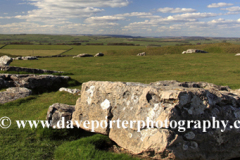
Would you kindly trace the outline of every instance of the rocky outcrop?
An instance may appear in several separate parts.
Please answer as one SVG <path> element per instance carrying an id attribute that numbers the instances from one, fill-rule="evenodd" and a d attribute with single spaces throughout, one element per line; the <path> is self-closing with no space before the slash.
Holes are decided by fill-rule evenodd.
<path id="1" fill-rule="evenodd" d="M 47 74 L 60 73 L 65 73 L 62 71 L 54 71 L 42 69 L 26 68 L 22 67 L 6 66 L 0 66 L 0 71 L 10 71 L 21 72 L 25 72 L 38 74 L 49 73 Z"/>
<path id="2" fill-rule="evenodd" d="M 18 57 L 12 59 L 14 60 L 37 60 L 39 59 L 35 56 L 27 56 L 25 57 Z"/>
<path id="3" fill-rule="evenodd" d="M 72 119 L 72 114 L 75 110 L 75 106 L 74 105 L 70 105 L 64 104 L 56 103 L 52 105 L 51 105 L 48 110 L 47 113 L 47 118 L 46 118 L 49 122 L 53 128 L 58 128 L 57 125 L 57 124 L 61 119 L 62 121 L 62 117 L 66 118 L 65 119 L 65 126 L 67 125 L 66 123 L 67 121 Z M 59 123 L 60 127 L 62 127 L 61 124 L 63 123 Z"/>
<path id="4" fill-rule="evenodd" d="M 187 51 L 183 51 L 182 54 L 195 53 L 209 53 L 207 52 L 202 50 L 194 49 L 188 49 Z"/>
<path id="5" fill-rule="evenodd" d="M 8 88 L 6 91 L 0 92 L 0 104 L 2 104 L 16 100 L 22 98 L 24 98 L 32 94 L 32 91 L 26 88 L 12 87 L 14 88 Z"/>
<path id="6" fill-rule="evenodd" d="M 193 159 L 214 160 L 225 160 L 233 158 L 240 157 L 240 153 L 238 147 L 240 144 L 240 130 L 232 128 L 233 123 L 240 118 L 240 90 L 232 90 L 228 87 L 202 82 L 190 82 L 162 81 L 149 84 L 113 82 L 103 82 L 91 81 L 82 84 L 81 97 L 76 104 L 76 110 L 73 114 L 73 121 L 77 127 L 76 121 L 98 121 L 99 123 L 106 119 L 106 127 L 97 127 L 91 124 L 86 127 L 80 123 L 80 128 L 91 131 L 107 135 L 120 146 L 135 154 L 141 154 L 148 155 L 153 158 L 159 159 L 163 158 L 168 159 L 189 160 Z M 208 126 L 204 131 L 203 122 L 208 121 L 213 124 L 213 117 L 217 120 L 227 120 L 230 122 L 226 126 L 219 124 L 219 127 L 212 128 Z"/>
<path id="7" fill-rule="evenodd" d="M 105 55 L 102 53 L 98 53 L 93 57 L 100 57 Z"/>
<path id="8" fill-rule="evenodd" d="M 143 53 L 138 53 L 137 56 L 146 56 L 146 52 L 141 52 Z"/>
<path id="9" fill-rule="evenodd" d="M 0 66 L 8 66 L 13 60 L 11 57 L 7 56 L 3 56 L 1 57 L 0 58 Z"/>
<path id="10" fill-rule="evenodd" d="M 234 56 L 240 56 L 240 53 L 238 53 Z"/>
<path id="11" fill-rule="evenodd" d="M 76 94 L 80 95 L 81 90 L 77 89 L 71 89 L 62 87 L 62 88 L 59 89 L 60 92 L 64 91 L 69 93 L 72 94 Z"/>
<path id="12" fill-rule="evenodd" d="M 61 76 L 45 75 L 41 75 L 27 74 L 23 75 L 13 74 L 0 74 L 0 90 L 1 88 L 16 87 L 25 87 L 31 89 L 39 89 L 44 90 L 44 89 L 48 90 L 51 88 L 62 86 L 63 84 L 67 83 L 68 80 L 70 80 L 70 77 L 66 76 Z"/>
<path id="13" fill-rule="evenodd" d="M 93 57 L 93 55 L 87 54 L 83 53 L 85 54 L 80 54 L 76 56 L 72 57 L 74 58 L 87 57 Z"/>

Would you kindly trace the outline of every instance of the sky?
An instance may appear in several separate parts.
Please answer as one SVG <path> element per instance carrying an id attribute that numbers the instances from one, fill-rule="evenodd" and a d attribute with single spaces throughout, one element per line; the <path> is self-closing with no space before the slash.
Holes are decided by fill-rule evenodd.
<path id="1" fill-rule="evenodd" d="M 236 0 L 221 1 L 215 0 L 142 0 L 1 0 L 0 7 L 0 34 L 87 34 L 108 34 L 121 35 L 144 36 L 154 37 L 167 36 L 196 36 L 219 37 L 240 37 L 240 1 Z"/>

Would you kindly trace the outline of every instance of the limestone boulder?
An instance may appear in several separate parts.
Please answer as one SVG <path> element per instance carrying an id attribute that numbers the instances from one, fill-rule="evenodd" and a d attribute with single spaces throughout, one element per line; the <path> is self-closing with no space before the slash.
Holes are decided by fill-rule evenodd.
<path id="1" fill-rule="evenodd" d="M 98 53 L 93 57 L 101 57 L 105 55 L 102 53 Z"/>
<path id="2" fill-rule="evenodd" d="M 66 76 L 61 76 L 47 75 L 43 75 L 25 74 L 20 74 L 22 75 L 14 74 L 0 74 L 0 90 L 1 88 L 16 87 L 23 87 L 31 89 L 44 89 L 48 90 L 51 88 L 53 88 L 59 86 L 59 87 L 67 83 L 68 80 L 70 80 L 70 77 Z"/>
<path id="3" fill-rule="evenodd" d="M 134 154 L 140 154 L 148 155 L 152 158 L 159 159 L 163 158 L 167 159 L 190 160 L 194 159 L 219 160 L 225 160 L 233 158 L 240 157 L 240 153 L 238 147 L 240 144 L 240 130 L 237 128 L 232 128 L 233 123 L 240 118 L 240 95 L 238 90 L 235 91 L 225 86 L 219 86 L 204 82 L 188 82 L 166 81 L 161 81 L 149 84 L 133 83 L 129 82 L 125 83 L 119 82 L 105 82 L 92 81 L 82 84 L 81 97 L 76 104 L 76 110 L 73 114 L 73 121 L 75 126 L 81 121 L 98 121 L 100 124 L 104 119 L 107 124 L 102 123 L 102 127 L 89 124 L 88 126 L 80 124 L 80 128 L 91 131 L 107 135 L 120 146 L 125 149 Z M 196 123 L 203 124 L 205 120 L 212 121 L 213 116 L 217 120 L 228 120 L 228 124 L 225 126 L 220 124 L 219 128 L 205 128 L 196 126 Z M 190 120 L 191 124 L 186 121 Z"/>
<path id="4" fill-rule="evenodd" d="M 189 49 L 187 50 L 182 52 L 182 54 L 195 53 L 209 53 L 207 52 L 202 50 L 194 49 Z"/>
<path id="5" fill-rule="evenodd" d="M 65 127 L 67 125 L 66 122 L 70 120 L 72 119 L 72 114 L 75 110 L 75 106 L 74 105 L 70 105 L 64 104 L 56 103 L 52 105 L 51 105 L 48 110 L 47 113 L 46 121 L 47 119 L 51 125 L 51 127 L 56 128 L 58 128 L 57 124 L 59 122 L 59 123 L 60 128 L 64 127 L 60 125 L 63 125 L 58 121 L 62 120 L 62 116 L 63 118 L 64 116 L 65 122 L 62 122 L 65 123 Z"/>
<path id="6" fill-rule="evenodd" d="M 70 93 L 71 94 L 79 94 L 80 95 L 81 90 L 77 89 L 71 89 L 62 87 L 62 88 L 59 89 L 60 92 L 64 92 L 62 91 Z"/>
<path id="7" fill-rule="evenodd" d="M 2 104 L 16 100 L 22 98 L 24 98 L 32 94 L 32 91 L 26 88 L 20 87 L 14 87 L 6 89 L 6 91 L 0 92 L 0 104 Z"/>
<path id="8" fill-rule="evenodd" d="M 143 53 L 138 53 L 137 56 L 146 56 L 146 52 L 141 52 Z"/>
<path id="9" fill-rule="evenodd" d="M 10 64 L 13 60 L 11 57 L 7 56 L 3 56 L 1 57 L 0 58 L 0 66 L 6 66 L 10 65 Z"/>
<path id="10" fill-rule="evenodd" d="M 72 57 L 75 58 L 88 57 L 93 57 L 93 55 L 88 54 L 84 53 L 83 54 L 79 54 L 79 55 Z"/>
<path id="11" fill-rule="evenodd" d="M 27 57 L 22 57 L 22 60 L 37 60 L 39 59 L 35 56 L 25 56 Z M 20 60 L 20 59 L 19 58 L 19 60 Z"/>
<path id="12" fill-rule="evenodd" d="M 234 56 L 240 56 L 240 53 L 238 53 Z"/>

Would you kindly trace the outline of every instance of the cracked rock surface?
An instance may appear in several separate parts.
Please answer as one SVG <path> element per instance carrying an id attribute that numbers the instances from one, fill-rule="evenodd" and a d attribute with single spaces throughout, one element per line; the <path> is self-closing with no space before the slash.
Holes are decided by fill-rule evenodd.
<path id="1" fill-rule="evenodd" d="M 76 110 L 73 114 L 73 121 L 101 121 L 106 120 L 107 127 L 95 127 L 95 132 L 107 135 L 120 146 L 128 150 L 134 154 L 143 154 L 156 159 L 173 159 L 188 160 L 192 159 L 223 160 L 240 157 L 239 147 L 240 145 L 240 129 L 231 129 L 231 126 L 235 121 L 240 119 L 240 90 L 232 90 L 228 87 L 224 86 L 218 86 L 210 83 L 200 82 L 188 82 L 166 81 L 161 81 L 149 84 L 133 83 L 91 81 L 82 84 L 81 97 L 76 104 Z M 202 128 L 198 128 L 195 124 L 190 124 L 187 129 L 187 123 L 181 125 L 185 127 L 185 131 L 180 130 L 179 127 L 171 128 L 169 121 L 174 120 L 178 123 L 181 121 L 192 120 L 202 123 L 203 120 L 212 120 L 212 116 L 217 120 L 230 120 L 223 133 L 220 131 L 224 127 L 220 125 L 221 129 L 207 129 L 207 132 L 203 132 Z M 144 126 L 138 127 L 137 122 L 130 125 L 131 121 L 141 121 L 146 123 L 147 119 L 156 122 L 148 127 Z M 93 129 L 92 125 L 84 126 L 81 122 L 80 128 L 90 131 Z M 164 120 L 168 120 L 165 127 L 161 128 L 159 127 Z M 120 127 L 116 122 L 117 120 L 121 120 Z M 126 120 L 125 125 L 125 129 L 122 125 L 124 120 Z"/>
<path id="2" fill-rule="evenodd" d="M 25 87 L 30 89 L 41 88 L 49 88 L 53 86 L 54 85 L 60 85 L 66 82 L 71 78 L 67 76 L 62 76 L 44 75 L 25 74 L 17 75 L 19 74 L 0 74 L 0 88 L 17 87 Z"/>
<path id="3" fill-rule="evenodd" d="M 14 88 L 8 88 L 6 91 L 0 92 L 0 104 L 2 104 L 12 101 L 22 98 L 24 98 L 32 94 L 32 91 L 26 88 L 12 87 Z"/>

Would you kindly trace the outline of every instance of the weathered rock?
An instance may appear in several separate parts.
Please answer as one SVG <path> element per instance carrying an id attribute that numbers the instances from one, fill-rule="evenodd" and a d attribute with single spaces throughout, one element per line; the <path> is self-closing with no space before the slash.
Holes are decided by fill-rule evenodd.
<path id="1" fill-rule="evenodd" d="M 146 52 L 141 52 L 143 53 L 138 53 L 137 56 L 146 56 Z"/>
<path id="2" fill-rule="evenodd" d="M 25 56 L 27 57 L 22 57 L 22 60 L 37 60 L 39 59 L 35 56 Z"/>
<path id="3" fill-rule="evenodd" d="M 22 67 L 6 66 L 0 66 L 0 70 L 3 71 L 8 71 L 23 72 L 33 73 L 36 74 L 34 73 L 39 74 L 46 73 L 50 74 L 57 73 L 65 73 L 62 71 L 54 71 L 42 69 L 26 68 Z"/>
<path id="4" fill-rule="evenodd" d="M 230 88 L 203 82 L 188 82 L 166 81 L 161 81 L 149 84 L 113 82 L 101 82 L 91 81 L 82 84 L 81 97 L 76 104 L 76 110 L 73 114 L 73 122 L 78 121 L 100 121 L 107 120 L 107 127 L 95 127 L 94 131 L 103 134 L 107 135 L 120 146 L 128 150 L 134 154 L 149 154 L 153 158 L 160 159 L 164 157 L 166 159 L 170 158 L 184 160 L 196 159 L 219 160 L 225 160 L 233 158 L 240 157 L 240 153 L 238 147 L 240 144 L 240 130 L 229 128 L 233 123 L 240 118 L 240 95 L 238 90 L 231 90 Z M 222 133 L 220 129 L 206 129 L 207 132 L 204 132 L 203 128 L 198 128 L 193 124 L 187 126 L 187 120 L 192 120 L 201 124 L 205 120 L 212 121 L 212 116 L 219 120 L 229 120 L 228 125 Z M 133 121 L 145 122 L 147 125 L 147 120 L 158 122 L 156 123 L 151 123 L 147 126 L 139 125 Z M 85 127 L 80 123 L 80 128 L 91 131 L 93 128 L 91 124 Z M 171 127 L 170 120 L 174 120 L 180 127 Z M 119 128 L 117 120 L 121 120 Z M 125 129 L 122 125 L 125 120 Z"/>
<path id="5" fill-rule="evenodd" d="M 102 53 L 98 53 L 93 57 L 100 57 L 105 55 Z"/>
<path id="6" fill-rule="evenodd" d="M 240 56 L 240 53 L 238 53 L 234 56 Z"/>
<path id="7" fill-rule="evenodd" d="M 7 56 L 3 56 L 1 57 L 0 58 L 0 66 L 8 66 L 13 60 L 11 57 Z"/>
<path id="8" fill-rule="evenodd" d="M 57 124 L 61 119 L 62 121 L 62 117 L 66 118 L 65 119 L 65 123 L 64 121 L 65 126 L 67 125 L 66 122 L 72 119 L 72 114 L 75 110 L 75 106 L 74 105 L 70 105 L 64 104 L 56 103 L 52 105 L 51 105 L 48 110 L 47 113 L 47 118 L 46 118 L 49 122 L 53 128 L 58 128 L 57 125 Z M 64 126 L 60 125 L 63 123 L 59 123 L 61 129 Z"/>
<path id="9" fill-rule="evenodd" d="M 60 86 L 70 80 L 70 77 L 66 76 L 61 76 L 45 75 L 41 75 L 25 74 L 21 75 L 15 74 L 0 74 L 0 90 L 1 88 L 16 87 L 25 87 L 31 89 L 48 89 L 54 86 L 60 85 L 58 86 Z"/>
<path id="10" fill-rule="evenodd" d="M 14 60 L 22 60 L 22 57 L 16 57 L 14 58 L 12 59 Z"/>
<path id="11" fill-rule="evenodd" d="M 188 49 L 187 51 L 183 51 L 182 54 L 191 53 L 209 53 L 207 52 L 202 50 L 194 49 Z"/>
<path id="12" fill-rule="evenodd" d="M 72 94 L 79 94 L 80 95 L 81 90 L 77 89 L 71 89 L 62 87 L 62 88 L 59 89 L 60 92 L 64 91 L 69 93 Z"/>
<path id="13" fill-rule="evenodd" d="M 2 104 L 12 101 L 22 98 L 24 98 L 32 94 L 32 91 L 26 88 L 12 87 L 14 88 L 8 88 L 6 91 L 0 92 L 0 104 Z"/>
<path id="14" fill-rule="evenodd" d="M 93 55 L 87 54 L 83 53 L 85 54 L 80 54 L 76 56 L 72 57 L 74 58 L 87 57 L 93 57 Z"/>

